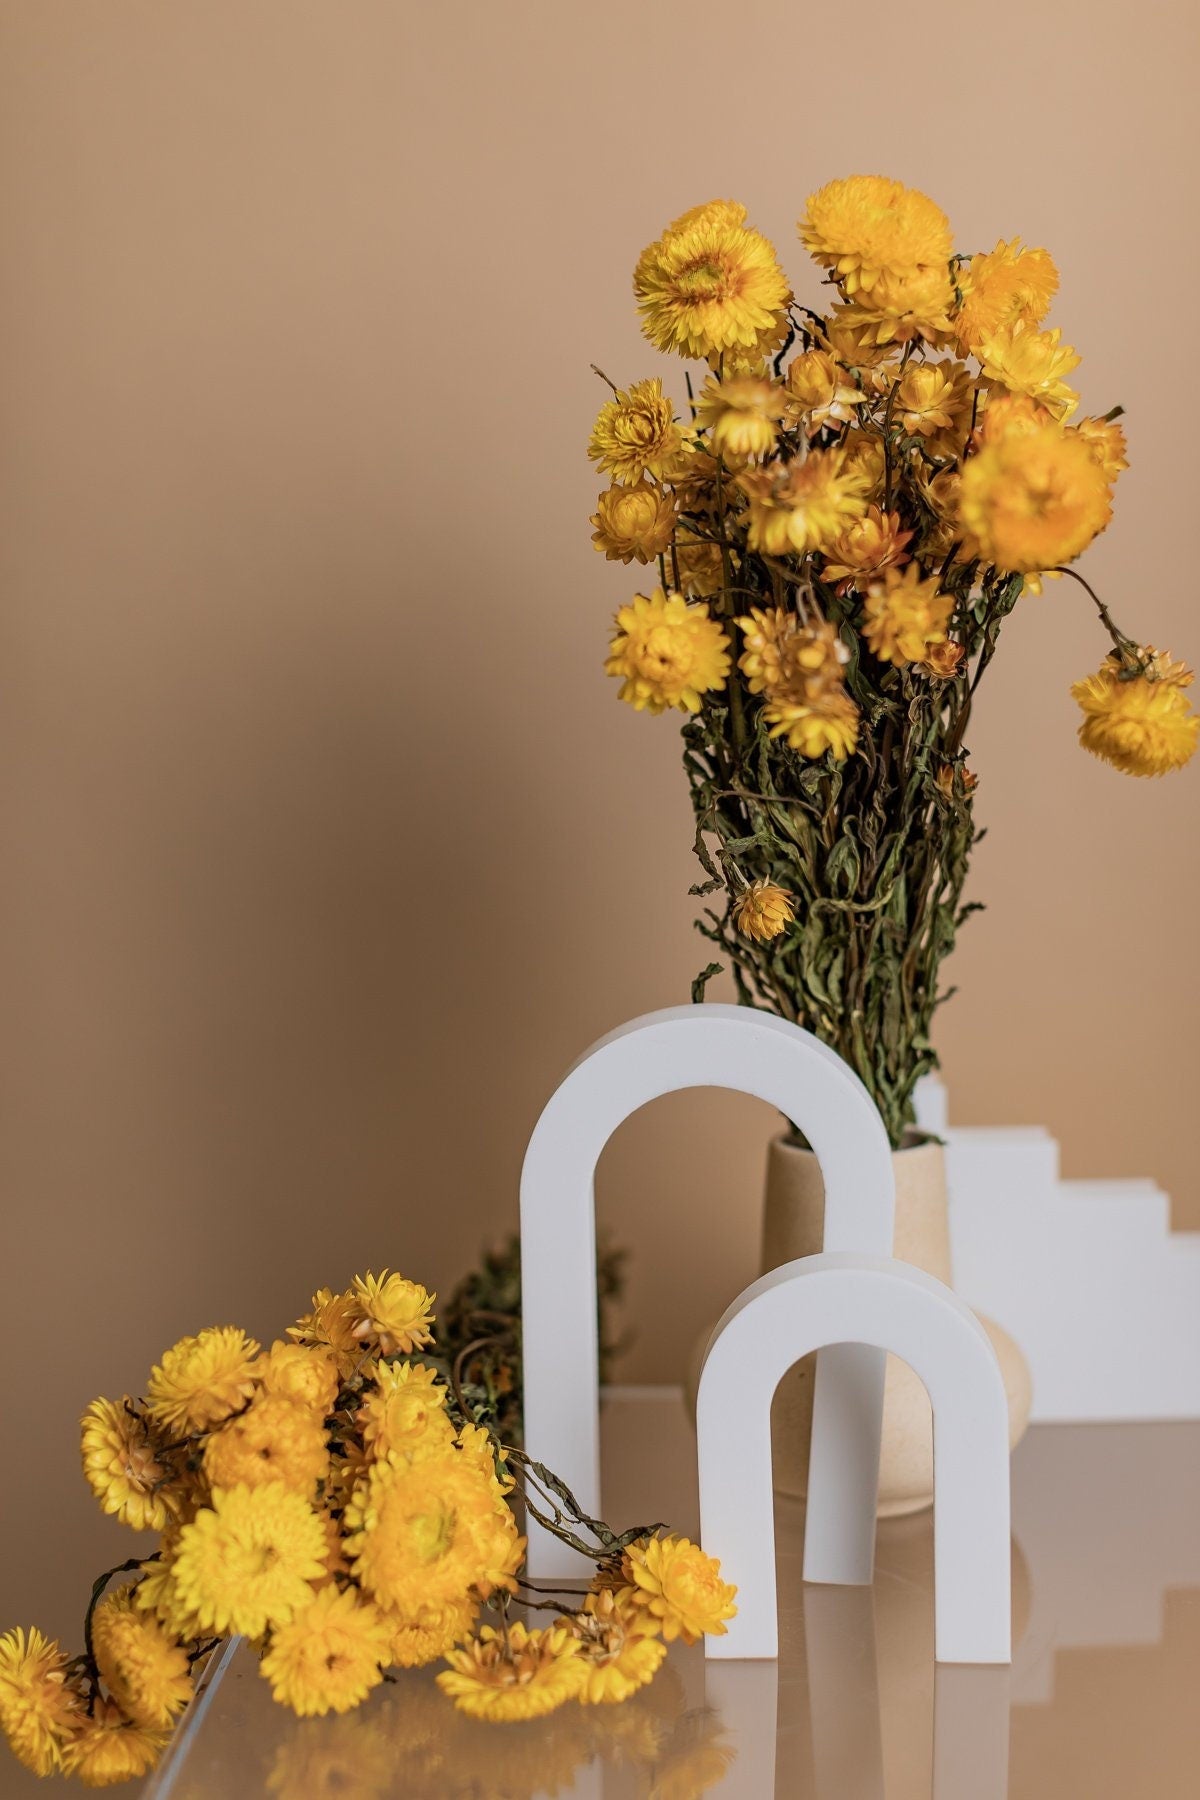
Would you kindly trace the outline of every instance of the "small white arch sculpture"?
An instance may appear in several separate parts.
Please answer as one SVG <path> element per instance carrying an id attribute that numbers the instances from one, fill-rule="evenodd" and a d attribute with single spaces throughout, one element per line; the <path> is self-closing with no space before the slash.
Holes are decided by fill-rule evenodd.
<path id="1" fill-rule="evenodd" d="M 600 1511 L 594 1173 L 605 1144 L 622 1122 L 650 1101 L 673 1091 L 709 1085 L 744 1092 L 773 1105 L 803 1131 L 819 1160 L 825 1188 L 825 1248 L 887 1257 L 893 1248 L 894 1178 L 886 1130 L 864 1086 L 845 1062 L 811 1034 L 783 1019 L 742 1006 L 708 1003 L 663 1009 L 627 1023 L 594 1044 L 570 1071 L 546 1105 L 530 1139 L 520 1181 L 525 1441 L 529 1452 L 561 1475 L 589 1515 Z M 835 1342 L 818 1357 L 809 1480 L 809 1517 L 814 1579 L 865 1583 L 871 1580 L 885 1354 L 856 1343 Z M 534 1577 L 571 1577 L 579 1566 L 573 1553 L 531 1521 L 528 1562 Z M 860 1430 L 849 1435 L 840 1424 L 847 1408 Z"/>
<path id="2" fill-rule="evenodd" d="M 702 1542 L 721 1557 L 723 1577 L 738 1585 L 738 1612 L 723 1637 L 705 1639 L 708 1657 L 774 1658 L 778 1651 L 770 1415 L 772 1395 L 784 1373 L 801 1357 L 848 1340 L 901 1356 L 925 1384 L 933 1408 L 935 1443 L 935 1644 L 939 1663 L 1007 1663 L 1011 1660 L 1009 1451 L 1006 1395 L 995 1353 L 977 1318 L 950 1290 L 923 1271 L 890 1259 L 829 1252 L 788 1263 L 755 1281 L 730 1307 L 712 1334 L 697 1394 L 697 1428 Z M 825 1418 L 826 1444 L 841 1463 L 860 1453 L 868 1423 L 848 1410 Z M 835 1448 L 839 1432 L 849 1439 L 844 1457 Z M 806 1536 L 805 1579 L 814 1579 Z"/>

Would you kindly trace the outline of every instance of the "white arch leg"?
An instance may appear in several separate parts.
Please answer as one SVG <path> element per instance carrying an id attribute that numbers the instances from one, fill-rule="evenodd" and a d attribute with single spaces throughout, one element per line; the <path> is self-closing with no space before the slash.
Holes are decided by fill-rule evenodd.
<path id="1" fill-rule="evenodd" d="M 714 1333 L 700 1381 L 697 1405 L 701 1521 L 704 1546 L 721 1559 L 724 1575 L 739 1586 L 739 1611 L 725 1636 L 705 1640 L 712 1657 L 775 1657 L 778 1647 L 769 1407 L 776 1385 L 793 1362 L 833 1342 L 851 1341 L 894 1353 L 910 1364 L 930 1394 L 935 1432 L 935 1629 L 938 1661 L 1004 1663 L 1010 1660 L 1009 1472 L 1006 1398 L 995 1352 L 974 1315 L 951 1291 L 919 1269 L 888 1259 L 828 1253 L 787 1264 L 752 1283 L 727 1312 Z"/>
<path id="2" fill-rule="evenodd" d="M 522 1281 L 525 1431 L 527 1449 L 565 1479 L 587 1513 L 600 1512 L 593 1172 L 606 1142 L 625 1118 L 664 1093 L 700 1086 L 722 1087 L 756 1096 L 784 1113 L 804 1132 L 818 1157 L 825 1186 L 825 1247 L 888 1256 L 893 1242 L 894 1184 L 889 1144 L 879 1113 L 850 1067 L 811 1034 L 773 1015 L 738 1006 L 708 1004 L 667 1009 L 631 1022 L 595 1044 L 569 1073 L 544 1109 L 529 1143 L 521 1178 Z M 885 1358 L 878 1353 L 837 1345 L 818 1359 L 810 1476 L 810 1505 L 830 1521 L 831 1547 L 821 1579 L 869 1581 L 874 1533 L 874 1489 L 868 1507 L 859 1482 L 864 1441 L 877 1450 Z M 576 1555 L 531 1523 L 528 1566 L 537 1578 L 578 1573 Z M 820 1401 L 829 1382 L 852 1396 L 863 1439 L 847 1437 L 840 1406 Z"/>

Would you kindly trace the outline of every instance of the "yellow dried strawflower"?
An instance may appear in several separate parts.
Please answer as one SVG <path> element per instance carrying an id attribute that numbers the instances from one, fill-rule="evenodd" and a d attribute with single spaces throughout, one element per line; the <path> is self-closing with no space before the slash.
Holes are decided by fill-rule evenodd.
<path id="1" fill-rule="evenodd" d="M 841 447 L 814 451 L 805 458 L 746 472 L 736 479 L 750 501 L 746 538 L 751 549 L 774 555 L 825 549 L 847 523 L 866 513 L 866 478 L 849 464 Z"/>
<path id="2" fill-rule="evenodd" d="M 881 437 L 865 429 L 853 428 L 845 435 L 840 447 L 843 459 L 843 471 L 846 476 L 856 478 L 867 498 L 873 498 L 882 491 L 885 482 L 886 466 L 885 448 Z"/>
<path id="3" fill-rule="evenodd" d="M 287 1344 L 276 1341 L 254 1367 L 264 1393 L 291 1400 L 323 1418 L 332 1410 L 339 1389 L 339 1374 L 336 1356 L 330 1347 L 319 1345 Z"/>
<path id="4" fill-rule="evenodd" d="M 389 1652 L 390 1630 L 376 1607 L 350 1587 L 341 1592 L 333 1585 L 323 1588 L 290 1621 L 275 1628 L 261 1667 L 275 1698 L 303 1718 L 348 1711 L 359 1705 L 381 1680 Z"/>
<path id="5" fill-rule="evenodd" d="M 780 320 L 792 298 L 772 244 L 758 232 L 733 218 L 726 203 L 712 203 L 683 216 L 640 256 L 634 276 L 634 288 L 644 333 L 657 348 L 700 359 L 719 358 L 726 350 L 757 351 L 778 335 Z"/>
<path id="6" fill-rule="evenodd" d="M 255 1488 L 241 1487 L 214 1491 L 211 1508 L 202 1509 L 191 1524 L 182 1528 L 172 1562 L 172 1578 L 179 1600 L 196 1615 L 205 1631 L 259 1636 L 266 1627 L 288 1622 L 311 1598 L 311 1584 L 324 1574 L 325 1536 L 321 1518 L 305 1500 L 277 1483 Z"/>
<path id="7" fill-rule="evenodd" d="M 856 747 L 861 716 L 859 707 L 841 688 L 815 691 L 804 697 L 783 696 L 768 702 L 763 712 L 772 738 L 784 737 L 791 749 L 808 758 L 815 759 L 829 751 L 836 761 L 843 761 L 853 753 Z"/>
<path id="8" fill-rule="evenodd" d="M 803 245 L 820 265 L 832 269 L 846 294 L 871 293 L 885 276 L 903 276 L 922 268 L 947 269 L 953 249 L 949 221 L 940 208 L 924 194 L 895 180 L 877 176 L 853 176 L 834 180 L 809 196 L 806 213 L 798 227 Z"/>
<path id="9" fill-rule="evenodd" d="M 839 327 L 857 332 L 863 341 L 886 347 L 921 338 L 940 345 L 950 337 L 954 289 L 947 267 L 922 268 L 903 275 L 883 274 L 870 291 L 862 290 L 850 301 L 834 311 Z"/>
<path id="10" fill-rule="evenodd" d="M 672 495 L 646 480 L 631 486 L 614 485 L 598 496 L 597 510 L 589 519 L 594 528 L 592 540 L 597 551 L 602 551 L 608 560 L 651 562 L 668 549 L 675 531 L 676 511 Z"/>
<path id="11" fill-rule="evenodd" d="M 86 1787 L 100 1788 L 139 1778 L 153 1768 L 168 1740 L 168 1731 L 138 1725 L 128 1718 L 115 1701 L 97 1698 L 91 1715 L 66 1745 L 63 1754 L 63 1770 L 67 1775 L 79 1777 Z"/>
<path id="12" fill-rule="evenodd" d="M 964 349 L 973 350 L 1003 327 L 1022 321 L 1035 326 L 1042 322 L 1058 289 L 1059 275 L 1053 259 L 1045 249 L 1022 247 L 1018 238 L 1010 242 L 1000 241 L 992 252 L 976 255 L 958 272 L 962 303 L 954 319 L 955 334 Z"/>
<path id="13" fill-rule="evenodd" d="M 898 665 L 926 662 L 932 648 L 947 643 L 949 621 L 954 607 L 953 594 L 940 593 L 936 577 L 924 577 L 917 563 L 911 563 L 902 571 L 890 569 L 868 587 L 864 600 L 862 634 L 874 655 L 881 661 Z"/>
<path id="14" fill-rule="evenodd" d="M 445 1655 L 457 1644 L 469 1636 L 475 1627 L 479 1609 L 474 1597 L 467 1597 L 442 1607 L 419 1606 L 411 1616 L 402 1616 L 390 1611 L 382 1614 L 389 1627 L 389 1660 L 392 1665 L 406 1668 L 422 1666 Z"/>
<path id="15" fill-rule="evenodd" d="M 670 401 L 663 394 L 661 378 L 653 377 L 634 384 L 627 390 L 620 390 L 600 408 L 587 451 L 603 472 L 611 474 L 617 483 L 629 485 L 641 481 L 648 473 L 661 477 L 665 469 L 679 453 L 684 443 Z"/>
<path id="16" fill-rule="evenodd" d="M 324 1286 L 313 1295 L 311 1311 L 287 1329 L 287 1335 L 300 1346 L 331 1350 L 339 1374 L 343 1380 L 352 1375 L 363 1359 L 363 1350 L 354 1334 L 354 1328 L 359 1316 L 356 1296 L 350 1291 L 336 1293 Z"/>
<path id="17" fill-rule="evenodd" d="M 100 1676 L 113 1698 L 136 1725 L 151 1728 L 168 1727 L 192 1699 L 193 1685 L 186 1653 L 151 1612 L 137 1609 L 135 1589 L 127 1588 L 103 1598 L 93 1615 L 92 1640 Z"/>
<path id="18" fill-rule="evenodd" d="M 703 1635 L 725 1635 L 725 1621 L 734 1616 L 736 1588 L 720 1580 L 720 1563 L 684 1537 L 670 1536 L 638 1540 L 625 1551 L 624 1568 L 638 1604 L 645 1607 L 660 1624 L 663 1635 L 669 1642 L 681 1637 L 685 1643 L 694 1643 Z"/>
<path id="19" fill-rule="evenodd" d="M 264 1393 L 209 1437 L 202 1456 L 205 1476 L 212 1488 L 255 1487 L 275 1482 L 308 1499 L 314 1498 L 317 1483 L 326 1476 L 330 1462 L 321 1414 L 280 1394 Z"/>
<path id="20" fill-rule="evenodd" d="M 707 537 L 700 537 L 682 521 L 677 529 L 672 557 L 668 559 L 668 568 L 678 577 L 678 589 L 686 598 L 708 598 L 720 593 L 723 585 L 723 566 L 720 546 Z"/>
<path id="21" fill-rule="evenodd" d="M 868 398 L 828 351 L 816 347 L 801 353 L 789 365 L 785 373 L 787 417 L 805 422 L 809 435 L 814 435 L 826 424 L 837 424 L 850 422 Z"/>
<path id="22" fill-rule="evenodd" d="M 441 1607 L 461 1601 L 471 1587 L 485 1582 L 494 1548 L 493 1491 L 473 1462 L 452 1448 L 443 1454 L 414 1460 L 399 1455 L 371 1465 L 344 1512 L 345 1548 L 359 1581 L 384 1606 L 404 1616 L 414 1615 L 421 1606 Z"/>
<path id="23" fill-rule="evenodd" d="M 378 1364 L 373 1372 L 375 1384 L 365 1395 L 358 1414 L 358 1424 L 366 1446 L 374 1457 L 386 1457 L 390 1451 L 402 1451 L 408 1456 L 442 1453 L 454 1443 L 454 1428 L 446 1412 L 447 1389 L 438 1382 L 436 1370 L 426 1365 L 400 1362 Z"/>
<path id="24" fill-rule="evenodd" d="M 984 378 L 1014 393 L 1026 395 L 1038 401 L 1058 420 L 1068 418 L 1077 408 L 1079 395 L 1063 378 L 1078 366 L 1081 359 L 1071 346 L 1062 343 L 1060 328 L 1044 331 L 1020 318 L 1015 323 L 1003 326 L 981 340 L 976 351 Z"/>
<path id="25" fill-rule="evenodd" d="M 607 1588 L 589 1593 L 574 1620 L 574 1631 L 580 1642 L 585 1678 L 579 1697 L 584 1704 L 610 1704 L 622 1702 L 651 1681 L 667 1654 L 667 1645 L 658 1637 L 658 1620 L 635 1601 L 632 1590 Z"/>
<path id="26" fill-rule="evenodd" d="M 433 1305 L 437 1297 L 422 1286 L 385 1270 L 379 1275 L 356 1276 L 352 1288 L 355 1316 L 352 1330 L 359 1343 L 384 1356 L 413 1353 L 432 1344 Z"/>
<path id="27" fill-rule="evenodd" d="M 255 1376 L 251 1366 L 260 1346 L 237 1327 L 211 1327 L 194 1336 L 184 1337 L 168 1350 L 151 1374 L 147 1389 L 147 1412 L 160 1426 L 182 1435 L 203 1431 L 234 1413 L 254 1391 Z"/>
<path id="28" fill-rule="evenodd" d="M 0 1726 L 15 1757 L 38 1777 L 52 1774 L 61 1767 L 63 1746 L 85 1720 L 86 1700 L 67 1675 L 67 1659 L 57 1642 L 47 1639 L 36 1627 L 27 1632 L 18 1628 L 0 1636 Z"/>
<path id="29" fill-rule="evenodd" d="M 1152 648 L 1140 653 L 1146 664 L 1145 672 L 1123 676 L 1121 658 L 1114 651 L 1096 673 L 1074 684 L 1071 691 L 1084 716 L 1077 735 L 1084 748 L 1122 772 L 1139 777 L 1159 776 L 1185 765 L 1195 752 L 1200 724 L 1183 690 L 1193 679 L 1187 666 L 1172 662 L 1168 653 L 1157 654 Z"/>
<path id="30" fill-rule="evenodd" d="M 898 512 L 884 513 L 877 504 L 872 504 L 864 516 L 847 524 L 828 547 L 822 578 L 828 582 L 860 586 L 889 567 L 903 565 L 908 559 L 907 547 L 913 536 L 912 530 L 902 530 Z"/>
<path id="31" fill-rule="evenodd" d="M 92 1401 L 81 1421 L 83 1472 L 103 1511 L 113 1515 L 136 1530 L 164 1531 L 176 1508 L 171 1490 L 172 1468 L 163 1456 L 163 1447 L 145 1415 L 130 1397 L 125 1396 L 119 1404 L 102 1398 Z"/>
<path id="32" fill-rule="evenodd" d="M 1108 484 L 1113 484 L 1121 473 L 1129 467 L 1126 436 L 1122 427 L 1116 420 L 1101 418 L 1084 418 L 1068 429 L 1085 443 L 1096 459 Z"/>
<path id="33" fill-rule="evenodd" d="M 893 419 L 911 435 L 931 439 L 933 451 L 953 454 L 969 426 L 973 387 L 972 379 L 965 365 L 952 359 L 910 363 L 898 380 L 893 407 Z"/>
<path id="34" fill-rule="evenodd" d="M 729 639 L 704 604 L 690 605 L 678 594 L 666 595 L 660 587 L 651 596 L 638 595 L 616 614 L 617 632 L 610 644 L 605 672 L 622 680 L 619 697 L 636 709 L 658 714 L 672 707 L 693 713 L 699 710 L 702 694 L 724 687 L 730 668 Z"/>
<path id="35" fill-rule="evenodd" d="M 1038 573 L 1079 556 L 1111 518 L 1111 498 L 1101 465 L 1084 441 L 1050 424 L 1017 433 L 1005 433 L 965 462 L 959 490 L 959 517 L 962 530 L 983 559 L 1005 570 Z"/>
<path id="36" fill-rule="evenodd" d="M 763 877 L 752 882 L 734 903 L 733 914 L 735 925 L 743 934 L 759 942 L 768 942 L 779 936 L 795 919 L 791 894 Z"/>
<path id="37" fill-rule="evenodd" d="M 446 1659 L 450 1667 L 435 1677 L 439 1686 L 462 1711 L 475 1718 L 498 1721 L 528 1720 L 549 1713 L 566 1701 L 579 1697 L 586 1678 L 579 1640 L 565 1627 L 528 1630 L 521 1621 L 514 1621 L 504 1633 L 488 1626 L 462 1648 L 449 1651 Z"/>
<path id="38" fill-rule="evenodd" d="M 778 383 L 753 375 L 736 375 L 718 380 L 710 376 L 700 396 L 697 409 L 697 423 L 710 432 L 710 448 L 728 462 L 741 463 L 764 458 L 773 450 L 778 434 L 778 422 L 785 412 L 785 397 Z"/>

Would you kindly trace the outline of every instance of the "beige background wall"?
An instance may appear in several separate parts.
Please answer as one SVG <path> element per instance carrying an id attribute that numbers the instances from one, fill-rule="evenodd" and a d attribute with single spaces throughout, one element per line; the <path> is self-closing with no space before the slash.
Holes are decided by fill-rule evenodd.
<path id="1" fill-rule="evenodd" d="M 817 10 L 763 0 L 455 7 L 362 0 L 5 0 L 0 9 L 0 180 L 3 184 L 3 943 L 4 1521 L 0 1616 L 70 1629 L 103 1537 L 77 1473 L 73 1420 L 91 1393 L 139 1386 L 154 1354 L 181 1332 L 229 1318 L 271 1335 L 320 1283 L 387 1261 L 442 1285 L 514 1217 L 519 1154 L 539 1106 L 574 1053 L 622 1017 L 683 998 L 706 949 L 691 933 L 689 824 L 673 725 L 621 709 L 600 670 L 609 617 L 632 583 L 593 554 L 586 522 L 596 485 L 582 450 L 601 389 L 587 367 L 680 377 L 641 342 L 627 288 L 635 254 L 677 210 L 720 193 L 742 197 L 812 299 L 793 225 L 809 189 L 838 172 L 887 170 L 935 194 L 968 250 L 1018 232 L 1053 249 L 1064 273 L 1057 319 L 1082 352 L 1085 404 L 1128 406 L 1133 454 L 1112 530 L 1087 561 L 1128 628 L 1200 657 L 1194 574 L 1196 357 L 1185 353 L 1196 292 L 1195 11 L 1186 6 L 1055 5 L 925 5 L 919 39 L 895 7 L 859 3 L 821 35 Z M 971 730 L 987 839 L 972 890 L 990 908 L 965 934 L 941 1040 L 959 1120 L 1049 1123 L 1073 1172 L 1151 1174 L 1170 1188 L 1178 1225 L 1200 1225 L 1190 1126 L 1197 1081 L 1196 778 L 1130 783 L 1077 751 L 1068 681 L 1097 663 L 1105 645 L 1074 590 L 1021 604 Z M 752 1266 L 765 1109 L 691 1096 L 630 1124 L 603 1169 L 602 1217 L 633 1250 L 634 1379 L 677 1377 L 690 1340 Z"/>

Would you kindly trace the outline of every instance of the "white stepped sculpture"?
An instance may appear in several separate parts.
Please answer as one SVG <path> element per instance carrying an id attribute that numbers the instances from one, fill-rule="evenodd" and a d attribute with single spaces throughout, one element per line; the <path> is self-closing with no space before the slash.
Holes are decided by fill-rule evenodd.
<path id="1" fill-rule="evenodd" d="M 1149 1180 L 1061 1180 L 1057 1143 L 1042 1128 L 966 1128 L 947 1125 L 945 1092 L 939 1081 L 925 1080 L 917 1090 L 918 1121 L 946 1141 L 954 1288 L 972 1307 L 995 1319 L 1019 1344 L 1031 1368 L 1033 1391 L 1032 1423 L 1200 1418 L 1200 1232 L 1170 1232 L 1168 1198 Z"/>

